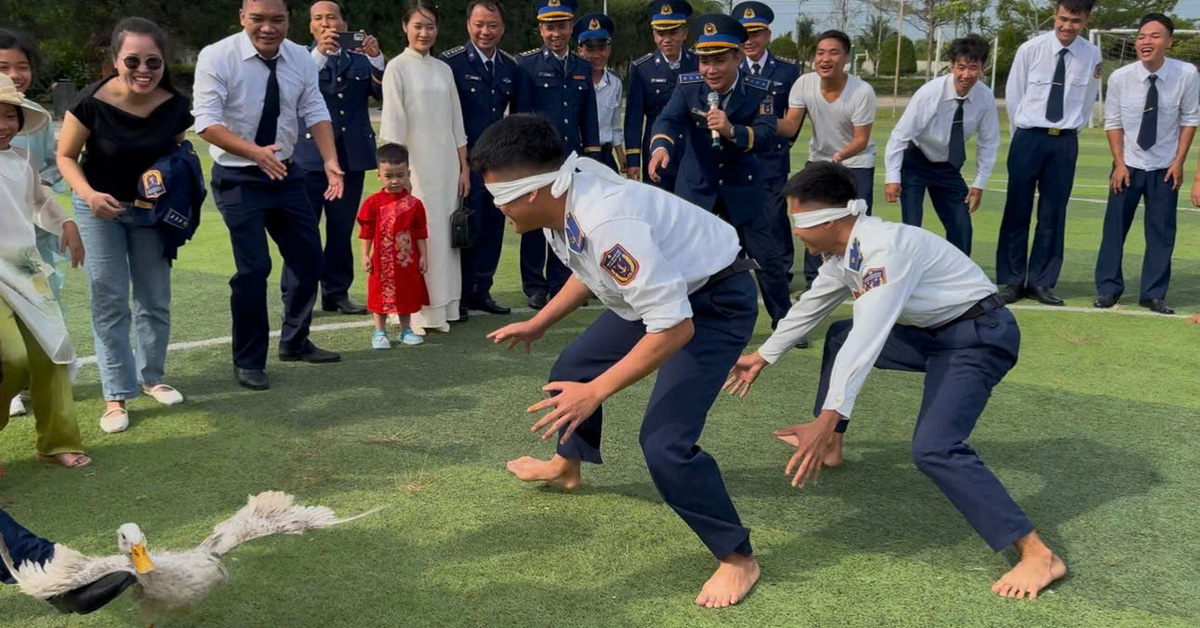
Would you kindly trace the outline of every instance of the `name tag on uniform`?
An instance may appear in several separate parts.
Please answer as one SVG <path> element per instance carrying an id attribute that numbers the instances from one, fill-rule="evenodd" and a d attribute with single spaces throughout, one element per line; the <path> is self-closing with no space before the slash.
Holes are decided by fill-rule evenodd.
<path id="1" fill-rule="evenodd" d="M 512 80 L 511 79 L 506 77 L 507 78 L 503 78 L 502 81 L 507 84 L 511 84 Z"/>
<path id="2" fill-rule="evenodd" d="M 652 78 L 650 81 L 651 84 L 666 84 L 668 83 L 668 79 L 664 78 Z"/>
<path id="3" fill-rule="evenodd" d="M 478 76 L 467 74 L 463 76 L 465 80 L 476 81 L 482 81 L 482 78 Z"/>
<path id="4" fill-rule="evenodd" d="M 707 112 L 695 107 L 691 108 L 691 113 L 694 115 L 702 118 L 707 116 Z"/>
<path id="5" fill-rule="evenodd" d="M 582 81 L 587 79 L 588 78 L 584 75 L 573 75 L 573 79 L 575 80 Z"/>
<path id="6" fill-rule="evenodd" d="M 539 71 L 538 74 L 539 77 L 554 77 L 555 73 L 554 72 L 546 71 Z"/>

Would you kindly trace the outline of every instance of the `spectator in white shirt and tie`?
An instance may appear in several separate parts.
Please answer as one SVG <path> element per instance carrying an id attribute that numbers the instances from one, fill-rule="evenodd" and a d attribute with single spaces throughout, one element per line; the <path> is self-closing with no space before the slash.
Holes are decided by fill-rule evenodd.
<path id="1" fill-rule="evenodd" d="M 1105 126 L 1114 162 L 1102 238 L 1095 271 L 1097 294 L 1094 307 L 1110 308 L 1117 304 L 1124 290 L 1122 268 L 1123 246 L 1140 200 L 1145 203 L 1145 243 L 1139 304 L 1161 314 L 1173 314 L 1174 310 L 1165 303 L 1175 239 L 1178 192 L 1183 180 L 1183 167 L 1200 119 L 1200 79 L 1195 66 L 1165 56 L 1172 45 L 1174 25 L 1171 19 L 1161 13 L 1149 13 L 1141 20 L 1135 43 L 1138 60 L 1114 71 L 1110 78 L 1105 108 Z"/>
<path id="2" fill-rule="evenodd" d="M 283 326 L 279 352 L 280 360 L 319 363 L 340 361 L 340 355 L 315 347 L 308 336 L 323 256 L 317 222 L 305 191 L 303 170 L 290 164 L 301 118 L 307 121 L 324 163 L 329 185 L 325 198 L 332 200 L 342 196 L 343 174 L 338 163 L 330 117 L 318 85 L 318 70 L 306 48 L 285 39 L 288 27 L 288 11 L 284 0 L 245 0 L 239 13 L 243 30 L 203 49 L 196 64 L 193 101 L 196 132 L 212 145 L 214 199 L 230 232 L 237 270 L 232 280 L 233 360 L 239 384 L 259 391 L 269 387 L 265 371 L 269 336 L 266 291 L 271 262 L 265 235 L 273 237 L 290 271 L 286 286 Z"/>
<path id="3" fill-rule="evenodd" d="M 952 41 L 950 49 L 951 74 L 933 79 L 917 91 L 891 134 L 885 153 L 886 181 L 885 197 L 890 204 L 900 200 L 904 224 L 922 226 L 923 206 L 926 189 L 946 232 L 946 239 L 970 256 L 973 233 L 971 215 L 977 210 L 997 156 L 1000 142 L 996 105 L 991 89 L 978 81 L 986 65 L 989 47 L 987 42 L 976 34 Z M 977 134 L 976 175 L 969 189 L 960 171 L 966 160 L 966 140 Z"/>

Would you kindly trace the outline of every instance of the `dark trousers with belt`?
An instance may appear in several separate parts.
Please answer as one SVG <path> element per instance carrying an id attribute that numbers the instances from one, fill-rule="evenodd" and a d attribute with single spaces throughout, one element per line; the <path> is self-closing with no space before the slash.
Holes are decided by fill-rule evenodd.
<path id="1" fill-rule="evenodd" d="M 1057 282 L 1063 262 L 1067 206 L 1073 183 L 1078 152 L 1078 138 L 1073 131 L 1052 135 L 1041 129 L 1017 129 L 1012 140 L 1007 160 L 1009 178 L 1006 201 L 999 234 L 996 262 L 997 283 L 1001 285 L 1053 288 Z M 1031 253 L 1029 246 L 1029 234 L 1035 190 L 1038 194 L 1037 219 Z"/>
<path id="2" fill-rule="evenodd" d="M 1149 171 L 1129 168 L 1130 184 L 1121 192 L 1110 192 L 1104 221 L 1102 238 L 1095 273 L 1095 280 L 1098 294 L 1120 297 L 1125 287 L 1122 269 L 1123 247 L 1134 218 L 1139 201 L 1144 200 L 1145 248 L 1139 300 L 1165 299 L 1170 278 L 1171 262 L 1175 241 L 1178 198 L 1178 191 L 1172 188 L 1172 183 L 1164 181 L 1167 169 Z"/>
<path id="3" fill-rule="evenodd" d="M 554 254 L 549 252 L 544 233 L 540 228 L 522 234 L 520 246 L 520 265 L 522 288 L 525 295 L 531 297 L 538 294 L 547 295 L 557 294 L 572 273 Z"/>
<path id="4" fill-rule="evenodd" d="M 755 272 L 765 308 L 770 319 L 772 330 L 787 313 L 791 306 L 790 287 L 787 277 L 788 268 L 784 263 L 783 253 L 778 244 L 776 228 L 766 211 L 759 213 L 753 218 L 740 224 L 734 224 L 743 253 L 757 263 L 759 267 Z M 732 224 L 723 199 L 719 195 L 712 212 Z"/>
<path id="5" fill-rule="evenodd" d="M 787 178 L 774 178 L 767 180 L 766 185 L 767 202 L 766 209 L 782 259 L 782 264 L 786 271 L 786 279 L 790 289 L 790 285 L 793 279 L 793 267 L 795 259 L 795 243 L 792 223 L 788 212 L 787 201 L 782 192 Z"/>
<path id="6" fill-rule="evenodd" d="M 757 316 L 757 301 L 753 280 L 742 271 L 690 295 L 695 333 L 689 342 L 660 366 L 638 437 L 653 482 L 662 497 L 718 558 L 734 552 L 750 555 L 749 529 L 743 527 L 724 485 L 716 461 L 697 445 L 710 408 L 729 372 L 751 337 Z M 564 350 L 550 371 L 549 381 L 590 382 L 623 358 L 646 334 L 643 322 L 626 320 L 607 310 Z M 581 424 L 567 442 L 558 446 L 558 453 L 566 458 L 600 464 L 603 409 L 599 409 Z"/>
<path id="7" fill-rule="evenodd" d="M 858 197 L 866 201 L 867 207 L 867 215 L 871 215 L 873 207 L 874 174 L 876 169 L 872 168 L 849 168 L 854 178 Z M 822 256 L 810 254 L 806 250 L 804 269 L 804 275 L 809 285 L 815 280 L 823 260 Z"/>
<path id="8" fill-rule="evenodd" d="M 904 155 L 901 173 L 902 189 L 900 197 L 903 224 L 922 227 L 925 192 L 928 191 L 933 207 L 944 227 L 948 241 L 969 256 L 971 251 L 973 232 L 971 217 L 966 200 L 969 190 L 959 170 L 947 162 L 931 162 L 917 146 L 909 146 Z"/>
<path id="9" fill-rule="evenodd" d="M 272 181 L 257 168 L 229 168 L 214 164 L 212 184 L 215 202 L 229 230 L 237 273 L 230 279 L 232 320 L 233 362 L 239 369 L 265 369 L 270 332 L 266 297 L 267 281 L 272 265 L 267 239 L 268 233 L 275 242 L 290 272 L 284 283 L 284 310 L 280 350 L 302 352 L 310 346 L 308 339 L 311 318 L 323 265 L 321 242 L 316 219 L 305 190 L 303 172 L 293 165 L 284 181 Z"/>
<path id="10" fill-rule="evenodd" d="M 340 199 L 329 201 L 323 197 L 328 186 L 328 179 L 323 171 L 307 171 L 304 175 L 304 186 L 318 226 L 323 215 L 325 220 L 324 269 L 319 280 L 322 304 L 331 306 L 347 298 L 349 289 L 353 283 L 355 267 L 354 242 L 354 227 L 364 188 L 365 172 L 347 172 L 344 176 L 344 192 Z M 286 263 L 281 276 L 281 287 L 285 293 L 288 285 L 296 281 Z"/>
<path id="11" fill-rule="evenodd" d="M 9 515 L 0 508 L 0 533 L 12 559 L 14 565 L 19 566 L 26 561 L 41 564 L 52 559 L 54 554 L 54 543 L 37 536 L 19 524 Z M 0 562 L 0 582 L 7 584 L 15 584 L 15 580 L 1 560 Z"/>
<path id="12" fill-rule="evenodd" d="M 490 293 L 501 255 L 506 221 L 504 216 L 494 204 L 493 198 L 486 188 L 481 175 L 473 171 L 471 175 L 471 192 L 468 200 L 469 206 L 473 211 L 476 230 L 475 240 L 471 247 L 460 250 L 462 278 L 462 301 L 469 305 L 476 305 L 492 297 Z"/>
<path id="13" fill-rule="evenodd" d="M 1002 550 L 1035 529 L 1000 482 L 981 460 L 967 441 L 985 407 L 993 388 L 1017 362 L 1021 333 L 1010 310 L 993 300 L 985 313 L 974 319 L 962 320 L 937 331 L 903 325 L 894 326 L 874 367 L 882 369 L 925 373 L 924 393 L 911 444 L 912 458 L 917 467 L 933 481 L 994 551 Z M 832 323 L 826 336 L 822 369 L 813 415 L 819 414 L 824 403 L 834 362 L 852 328 L 852 319 Z"/>

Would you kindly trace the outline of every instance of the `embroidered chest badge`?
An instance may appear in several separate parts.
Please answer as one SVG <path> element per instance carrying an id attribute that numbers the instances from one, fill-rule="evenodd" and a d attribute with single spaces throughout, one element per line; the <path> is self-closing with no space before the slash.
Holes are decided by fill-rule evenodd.
<path id="1" fill-rule="evenodd" d="M 617 243 L 602 256 L 601 265 L 614 279 L 621 286 L 627 285 L 635 279 L 641 266 L 636 258 L 621 245 Z"/>
<path id="2" fill-rule="evenodd" d="M 862 280 L 864 292 L 884 285 L 887 281 L 885 268 L 881 267 L 867 269 L 862 276 Z"/>
<path id="3" fill-rule="evenodd" d="M 569 248 L 576 253 L 582 253 L 586 243 L 586 238 L 573 214 L 567 214 L 565 227 Z"/>
<path id="4" fill-rule="evenodd" d="M 848 264 L 851 271 L 857 272 L 861 270 L 862 260 L 861 248 L 859 240 L 856 238 L 852 243 L 849 253 Z"/>
<path id="5" fill-rule="evenodd" d="M 153 169 L 145 172 L 142 176 L 141 182 L 145 198 L 153 200 L 163 196 L 166 192 L 162 174 L 158 169 Z"/>

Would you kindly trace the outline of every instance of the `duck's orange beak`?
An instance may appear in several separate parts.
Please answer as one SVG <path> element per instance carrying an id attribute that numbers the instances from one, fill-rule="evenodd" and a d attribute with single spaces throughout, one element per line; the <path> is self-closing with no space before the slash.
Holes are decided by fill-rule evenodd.
<path id="1" fill-rule="evenodd" d="M 132 547 L 130 553 L 130 558 L 137 572 L 142 575 L 150 573 L 154 571 L 155 567 L 149 556 L 147 549 L 144 544 L 139 544 Z"/>

